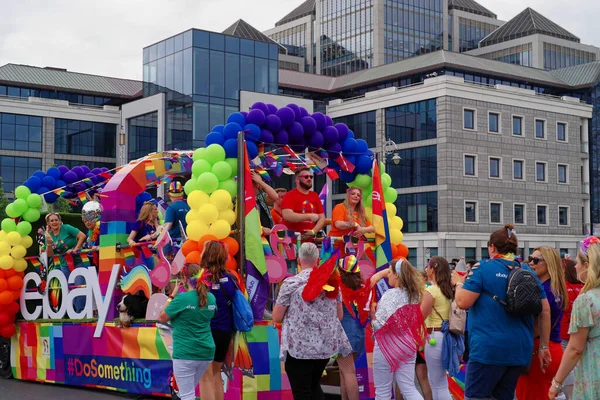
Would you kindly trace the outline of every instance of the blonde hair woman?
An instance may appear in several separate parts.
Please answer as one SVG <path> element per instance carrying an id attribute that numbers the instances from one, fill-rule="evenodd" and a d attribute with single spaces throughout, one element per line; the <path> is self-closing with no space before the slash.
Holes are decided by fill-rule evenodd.
<path id="1" fill-rule="evenodd" d="M 328 235 L 332 237 L 342 237 L 346 235 L 361 236 L 367 233 L 374 232 L 374 229 L 369 220 L 367 219 L 365 209 L 362 203 L 362 191 L 360 188 L 352 187 L 347 190 L 344 202 L 337 205 L 333 208 L 332 215 L 332 228 Z M 340 245 L 344 243 L 339 240 Z"/>
<path id="2" fill-rule="evenodd" d="M 533 355 L 529 373 L 521 376 L 518 381 L 516 393 L 519 400 L 530 400 L 545 399 L 552 382 L 552 378 L 558 369 L 563 353 L 560 334 L 561 321 L 565 310 L 568 305 L 568 297 L 563 266 L 559 253 L 555 248 L 544 246 L 535 249 L 529 259 L 529 265 L 534 271 L 541 282 L 550 306 L 550 333 L 548 346 L 552 357 L 550 363 L 543 368 L 539 363 L 534 362 L 537 354 Z M 539 335 L 543 327 L 539 325 L 539 319 L 534 329 L 534 350 L 539 347 Z"/>
<path id="3" fill-rule="evenodd" d="M 156 239 L 159 235 L 159 231 L 160 223 L 158 217 L 158 206 L 153 202 L 149 201 L 144 203 L 141 209 L 137 220 L 137 224 L 136 228 L 132 230 L 127 240 L 128 244 L 132 247 L 136 243 L 150 241 Z"/>
<path id="4" fill-rule="evenodd" d="M 574 389 L 572 398 L 582 400 L 596 400 L 600 391 L 600 360 L 598 356 L 600 352 L 600 304 L 600 240 L 596 237 L 589 237 L 581 243 L 576 260 L 576 267 L 578 279 L 585 283 L 583 288 L 573 305 L 569 329 L 570 339 L 557 372 L 553 379 L 548 394 L 551 400 L 555 399 L 558 394 L 562 392 L 563 382 L 576 365 Z"/>

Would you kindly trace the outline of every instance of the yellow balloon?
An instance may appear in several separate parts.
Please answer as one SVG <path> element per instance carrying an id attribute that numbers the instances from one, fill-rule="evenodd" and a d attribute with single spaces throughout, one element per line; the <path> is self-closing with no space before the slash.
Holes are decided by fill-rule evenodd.
<path id="1" fill-rule="evenodd" d="M 33 239 L 29 236 L 25 236 L 21 238 L 21 240 L 20 245 L 27 249 L 33 245 Z"/>
<path id="2" fill-rule="evenodd" d="M 188 203 L 191 208 L 194 209 L 198 210 L 202 205 L 208 203 L 209 201 L 209 195 L 206 193 L 199 190 L 194 190 L 188 197 Z"/>
<path id="3" fill-rule="evenodd" d="M 391 217 L 396 215 L 397 211 L 395 204 L 391 203 L 387 202 L 389 203 L 386 203 L 386 210 L 388 217 L 392 218 Z"/>
<path id="4" fill-rule="evenodd" d="M 12 256 L 15 260 L 24 258 L 27 252 L 25 248 L 23 246 L 19 245 L 12 247 L 11 254 Z"/>
<path id="5" fill-rule="evenodd" d="M 200 221 L 205 223 L 209 225 L 213 223 L 218 219 L 219 211 L 215 205 L 210 203 L 202 205 L 198 211 L 198 214 L 200 218 Z M 212 202 L 212 195 L 211 200 Z"/>
<path id="6" fill-rule="evenodd" d="M 11 250 L 11 246 L 7 243 L 4 241 L 0 241 L 0 256 L 7 255 L 9 255 Z"/>
<path id="7" fill-rule="evenodd" d="M 366 217 L 370 220 L 372 220 L 373 212 L 371 207 L 365 207 L 365 213 Z"/>
<path id="8" fill-rule="evenodd" d="M 14 264 L 14 258 L 9 255 L 3 255 L 1 256 L 0 257 L 0 268 L 6 270 L 8 270 L 12 268 Z"/>
<path id="9" fill-rule="evenodd" d="M 400 217 L 396 216 L 395 216 L 390 219 L 390 227 L 393 229 L 401 230 L 403 227 L 403 221 Z"/>
<path id="10" fill-rule="evenodd" d="M 14 231 L 13 232 L 9 232 L 6 237 L 5 242 L 12 246 L 15 246 L 20 244 L 21 240 L 21 236 L 18 232 Z"/>
<path id="11" fill-rule="evenodd" d="M 210 203 L 214 205 L 219 210 L 223 210 L 227 209 L 232 202 L 232 198 L 229 192 L 222 189 L 219 189 L 212 193 L 210 197 Z"/>
<path id="12" fill-rule="evenodd" d="M 26 260 L 22 259 L 16 259 L 18 260 L 14 260 L 14 262 L 13 269 L 17 272 L 21 272 L 25 271 L 28 265 Z"/>
<path id="13" fill-rule="evenodd" d="M 231 225 L 227 221 L 219 219 L 212 224 L 209 229 L 208 233 L 214 236 L 219 240 L 224 239 L 229 236 L 231 229 Z"/>
<path id="14" fill-rule="evenodd" d="M 193 221 L 200 220 L 200 218 L 198 210 L 191 209 L 186 215 L 185 219 L 186 219 L 187 224 L 191 223 Z"/>
<path id="15" fill-rule="evenodd" d="M 199 241 L 202 237 L 208 233 L 208 226 L 200 221 L 196 220 L 197 221 L 193 221 L 187 225 L 186 231 L 188 238 L 195 241 Z"/>
<path id="16" fill-rule="evenodd" d="M 228 222 L 231 227 L 236 222 L 237 218 L 236 212 L 230 209 L 219 211 L 219 215 L 218 219 L 224 220 Z"/>
<path id="17" fill-rule="evenodd" d="M 5 231 L 1 230 L 0 231 L 0 242 L 4 241 L 6 237 L 7 233 Z"/>
<path id="18" fill-rule="evenodd" d="M 233 201 L 230 203 L 229 203 L 227 208 L 233 210 L 234 210 L 234 205 Z"/>
<path id="19" fill-rule="evenodd" d="M 392 245 L 397 245 L 401 243 L 403 239 L 403 235 L 401 231 L 396 229 L 392 229 L 391 228 L 390 233 L 391 238 L 390 238 Z"/>

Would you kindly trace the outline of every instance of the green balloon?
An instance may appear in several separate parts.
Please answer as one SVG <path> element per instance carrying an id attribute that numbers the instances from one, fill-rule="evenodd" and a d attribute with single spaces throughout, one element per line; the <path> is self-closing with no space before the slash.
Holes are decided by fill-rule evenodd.
<path id="1" fill-rule="evenodd" d="M 29 235 L 32 230 L 32 224 L 26 221 L 20 221 L 16 227 L 16 231 L 22 236 L 26 236 Z"/>
<path id="2" fill-rule="evenodd" d="M 204 159 L 211 163 L 213 165 L 220 161 L 224 161 L 226 157 L 225 151 L 223 147 L 219 144 L 213 143 L 206 148 L 204 155 Z"/>
<path id="3" fill-rule="evenodd" d="M 195 150 L 193 154 L 192 159 L 195 161 L 202 159 L 204 159 L 204 154 L 206 150 L 206 148 L 199 148 Z"/>
<path id="4" fill-rule="evenodd" d="M 6 218 L 4 219 L 3 219 L 0 225 L 3 231 L 7 233 L 15 231 L 17 227 L 15 221 L 10 218 Z"/>
<path id="5" fill-rule="evenodd" d="M 232 177 L 232 168 L 230 164 L 228 162 L 224 161 L 220 161 L 216 163 L 215 163 L 212 168 L 212 173 L 217 177 L 219 181 L 224 181 Z"/>
<path id="6" fill-rule="evenodd" d="M 40 208 L 42 203 L 42 199 L 40 195 L 38 194 L 31 194 L 26 198 L 27 203 L 30 208 L 38 209 Z"/>
<path id="7" fill-rule="evenodd" d="M 32 208 L 28 208 L 24 213 L 22 217 L 26 221 L 32 223 L 36 222 L 40 217 L 40 212 L 38 209 Z"/>
<path id="8" fill-rule="evenodd" d="M 357 175 L 353 183 L 354 184 L 349 186 L 355 186 L 364 189 L 368 188 L 372 181 L 371 177 L 365 174 L 357 174 Z"/>
<path id="9" fill-rule="evenodd" d="M 12 203 L 7 206 L 6 207 L 5 212 L 8 217 L 12 218 L 16 218 L 20 216 L 20 214 L 16 212 L 16 211 L 14 208 L 13 203 Z"/>
<path id="10" fill-rule="evenodd" d="M 18 214 L 19 217 L 21 215 L 27 210 L 28 206 L 26 200 L 20 198 L 16 200 L 12 203 L 14 212 Z"/>
<path id="11" fill-rule="evenodd" d="M 196 178 L 196 179 L 202 174 L 206 172 L 210 172 L 212 167 L 210 163 L 207 161 L 202 159 L 194 162 L 192 166 L 192 176 Z"/>
<path id="12" fill-rule="evenodd" d="M 232 198 L 236 196 L 237 194 L 237 181 L 236 183 L 234 179 L 227 179 L 229 180 L 221 181 L 218 186 L 218 189 L 226 190 L 232 197 Z"/>
<path id="13" fill-rule="evenodd" d="M 217 190 L 219 182 L 218 178 L 211 172 L 204 172 L 198 179 L 199 189 L 208 194 L 210 194 Z"/>
<path id="14" fill-rule="evenodd" d="M 392 180 L 389 174 L 385 173 L 383 173 L 381 177 L 382 185 L 384 190 L 385 190 L 391 186 Z"/>
<path id="15" fill-rule="evenodd" d="M 26 200 L 31 193 L 30 189 L 25 186 L 22 185 L 15 188 L 14 194 L 15 193 L 16 198 Z"/>
<path id="16" fill-rule="evenodd" d="M 237 176 L 238 174 L 238 159 L 236 158 L 226 158 L 225 161 L 226 162 L 232 167 L 232 176 Z"/>
<path id="17" fill-rule="evenodd" d="M 371 207 L 372 203 L 372 196 L 370 192 L 367 196 L 363 196 L 363 205 L 366 207 Z"/>
<path id="18" fill-rule="evenodd" d="M 395 189 L 391 187 L 385 190 L 385 192 L 384 197 L 386 202 L 393 203 L 396 201 L 398 195 Z"/>
<path id="19" fill-rule="evenodd" d="M 185 183 L 184 188 L 185 193 L 189 196 L 193 191 L 198 190 L 200 189 L 198 184 L 197 179 L 193 178 L 191 179 L 190 179 Z"/>

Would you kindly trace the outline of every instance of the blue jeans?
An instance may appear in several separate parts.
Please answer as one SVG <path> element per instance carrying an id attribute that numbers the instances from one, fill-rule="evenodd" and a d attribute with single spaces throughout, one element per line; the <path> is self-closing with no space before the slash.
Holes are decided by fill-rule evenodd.
<path id="1" fill-rule="evenodd" d="M 465 399 L 476 400 L 486 400 L 490 399 L 501 400 L 513 400 L 515 395 L 516 387 L 519 377 L 526 369 L 522 366 L 508 366 L 490 365 L 469 361 L 466 372 L 465 395 Z"/>
<path id="2" fill-rule="evenodd" d="M 81 312 L 85 308 L 86 298 L 85 296 L 76 296 L 73 302 L 75 312 Z M 71 272 L 68 266 L 61 264 L 60 270 L 65 276 L 68 282 L 69 277 Z M 87 284 L 85 278 L 81 276 L 75 277 L 74 285 L 82 285 Z M 82 263 L 75 264 L 75 268 L 84 268 Z"/>

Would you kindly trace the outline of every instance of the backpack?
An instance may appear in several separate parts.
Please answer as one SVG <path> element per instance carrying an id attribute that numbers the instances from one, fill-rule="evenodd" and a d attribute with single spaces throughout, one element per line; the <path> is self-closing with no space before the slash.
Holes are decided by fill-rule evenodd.
<path id="1" fill-rule="evenodd" d="M 466 324 L 466 317 L 467 313 L 466 310 L 461 309 L 457 306 L 455 301 L 453 299 L 450 303 L 450 307 L 448 323 L 449 331 L 456 335 L 464 335 Z M 439 316 L 442 321 L 445 321 L 436 309 L 433 306 L 433 311 Z"/>
<path id="2" fill-rule="evenodd" d="M 252 330 L 254 323 L 254 317 L 252 309 L 248 301 L 240 289 L 235 279 L 230 276 L 229 278 L 234 283 L 236 288 L 233 297 L 227 302 L 232 306 L 233 314 L 233 321 L 234 329 L 239 332 L 249 332 Z"/>
<path id="3" fill-rule="evenodd" d="M 496 296 L 484 290 L 485 293 L 503 306 L 507 313 L 517 316 L 536 316 L 540 314 L 542 310 L 542 304 L 540 296 L 541 292 L 537 277 L 534 272 L 527 269 L 522 268 L 518 262 L 514 261 L 512 265 L 507 266 L 510 270 L 507 281 L 506 301 L 502 301 Z"/>

